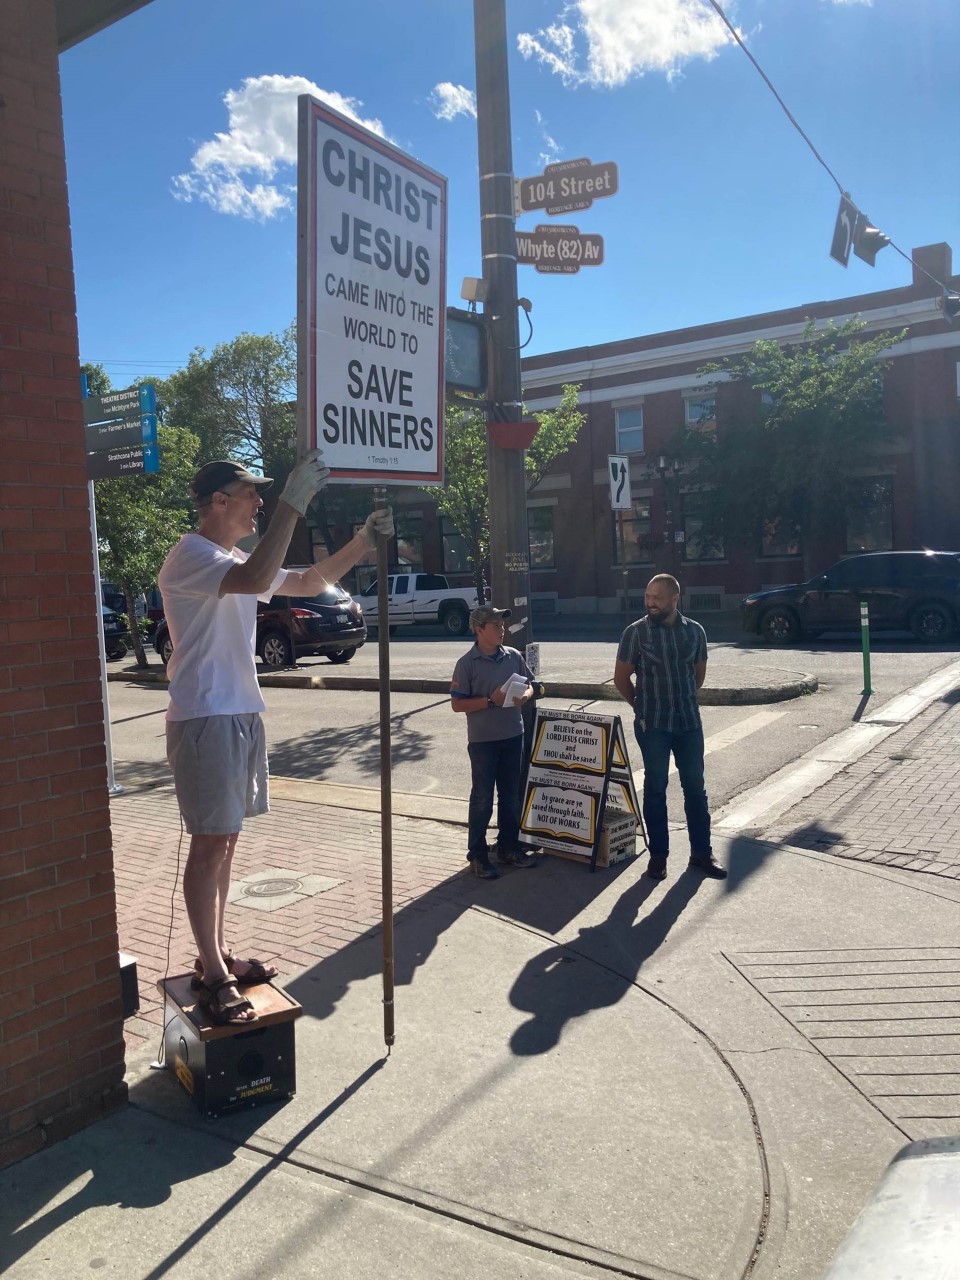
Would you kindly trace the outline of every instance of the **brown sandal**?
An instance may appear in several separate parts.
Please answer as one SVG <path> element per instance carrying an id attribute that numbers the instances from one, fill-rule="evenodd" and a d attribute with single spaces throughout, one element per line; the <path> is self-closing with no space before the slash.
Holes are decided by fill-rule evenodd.
<path id="1" fill-rule="evenodd" d="M 231 1001 L 222 999 L 219 994 L 224 988 L 238 984 L 235 975 L 229 974 L 227 976 L 208 984 L 199 981 L 197 1003 L 203 1008 L 213 1022 L 218 1025 L 244 1026 L 251 1025 L 258 1020 L 251 1001 L 243 997 Z M 255 1013 L 252 1018 L 239 1016 L 249 1011 Z"/>
<path id="2" fill-rule="evenodd" d="M 254 958 L 245 959 L 229 953 L 223 960 L 231 970 L 235 963 L 245 964 L 249 966 L 248 971 L 241 977 L 234 979 L 239 985 L 255 985 L 271 982 L 279 973 L 271 974 L 264 963 Z M 190 985 L 193 990 L 199 990 L 202 985 L 202 977 L 203 973 L 201 958 L 197 957 L 194 963 L 194 973 L 190 981 Z"/>

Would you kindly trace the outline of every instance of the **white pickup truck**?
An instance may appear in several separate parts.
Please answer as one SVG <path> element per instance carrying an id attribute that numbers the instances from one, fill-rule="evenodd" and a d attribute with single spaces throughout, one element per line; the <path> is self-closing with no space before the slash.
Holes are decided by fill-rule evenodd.
<path id="1" fill-rule="evenodd" d="M 389 574 L 388 579 L 389 627 L 419 623 L 439 623 L 447 634 L 458 637 L 469 631 L 469 615 L 476 606 L 476 595 L 474 587 L 450 588 L 443 574 L 411 573 Z M 376 628 L 378 615 L 377 584 L 375 579 L 361 594 L 352 598 L 361 606 L 368 628 Z"/>

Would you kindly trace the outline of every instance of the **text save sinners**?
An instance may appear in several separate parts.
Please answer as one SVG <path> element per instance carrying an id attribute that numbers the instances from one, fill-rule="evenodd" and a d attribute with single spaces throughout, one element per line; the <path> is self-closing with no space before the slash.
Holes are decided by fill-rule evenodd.
<path id="1" fill-rule="evenodd" d="M 374 363 L 365 368 L 362 361 L 353 359 L 347 365 L 347 396 L 364 405 L 326 403 L 323 408 L 322 438 L 330 445 L 339 443 L 394 450 L 414 450 L 429 453 L 434 446 L 434 423 L 430 417 L 420 417 L 403 409 L 413 409 L 413 372 Z M 371 401 L 382 406 L 397 404 L 398 409 L 370 408 Z M 371 458 L 377 465 L 382 465 L 383 458 Z"/>

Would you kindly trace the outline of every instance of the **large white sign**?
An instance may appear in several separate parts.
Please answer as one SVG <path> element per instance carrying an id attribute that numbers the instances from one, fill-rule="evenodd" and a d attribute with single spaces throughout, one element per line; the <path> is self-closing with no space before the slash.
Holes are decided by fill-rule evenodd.
<path id="1" fill-rule="evenodd" d="M 303 95 L 299 100 L 299 208 L 298 391 L 307 447 L 321 447 L 333 481 L 381 484 L 440 484 L 443 480 L 443 431 L 446 199 L 446 179 L 327 106 Z"/>

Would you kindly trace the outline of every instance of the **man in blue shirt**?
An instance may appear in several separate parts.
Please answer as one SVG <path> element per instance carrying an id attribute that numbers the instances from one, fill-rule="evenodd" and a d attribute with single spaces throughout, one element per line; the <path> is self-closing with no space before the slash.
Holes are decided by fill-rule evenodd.
<path id="1" fill-rule="evenodd" d="M 524 725 L 521 707 L 534 696 L 530 670 L 519 651 L 504 645 L 504 620 L 512 615 L 510 610 L 483 605 L 473 611 L 469 620 L 476 644 L 456 663 L 451 686 L 452 711 L 466 715 L 472 782 L 468 814 L 468 860 L 475 875 L 486 880 L 500 875 L 490 860 L 486 835 L 493 809 L 494 789 L 497 795 L 498 819 L 497 859 L 501 864 L 522 867 L 536 866 L 536 858 L 519 846 L 520 806 L 519 791 L 523 757 Z M 507 699 L 503 687 L 513 674 L 522 678 L 526 685 L 518 699 Z"/>
<path id="2" fill-rule="evenodd" d="M 635 732 L 644 763 L 643 810 L 650 850 L 647 874 L 654 880 L 666 879 L 669 838 L 666 796 L 671 753 L 675 759 L 682 789 L 691 856 L 689 866 L 712 878 L 725 879 L 728 873 L 712 856 L 709 809 L 704 784 L 704 740 L 696 690 L 704 683 L 707 659 L 706 635 L 701 625 L 679 613 L 680 585 L 672 575 L 660 574 L 651 579 L 645 590 L 646 615 L 626 628 L 620 641 L 613 680 L 622 697 L 634 708 Z"/>

